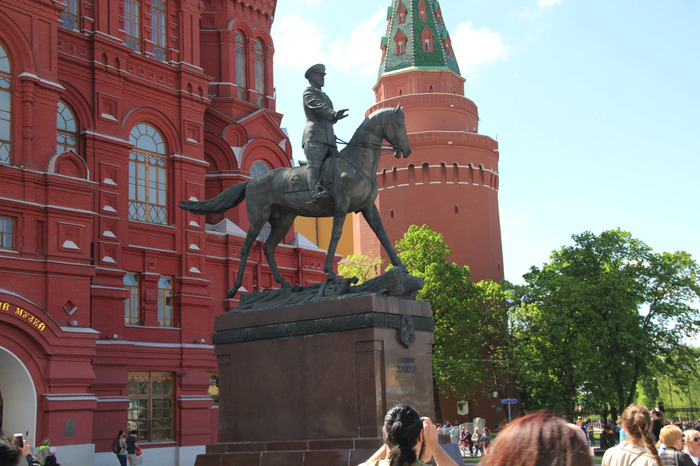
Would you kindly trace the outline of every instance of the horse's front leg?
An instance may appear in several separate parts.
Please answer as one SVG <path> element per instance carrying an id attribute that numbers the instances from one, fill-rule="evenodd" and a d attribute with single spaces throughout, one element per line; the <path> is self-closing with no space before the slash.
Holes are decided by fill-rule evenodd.
<path id="1" fill-rule="evenodd" d="M 406 269 L 391 243 L 385 230 L 378 210 L 375 204 L 373 203 L 361 211 L 363 216 L 376 235 L 388 255 L 393 266 L 397 267 L 405 273 L 409 273 Z"/>
<path id="2" fill-rule="evenodd" d="M 324 271 L 327 275 L 328 280 L 332 280 L 336 278 L 336 275 L 333 269 L 333 261 L 339 240 L 342 234 L 343 225 L 347 214 L 347 211 L 342 204 L 343 203 L 336 202 L 333 218 L 333 225 L 330 243 L 328 248 L 326 262 L 325 261 Z"/>

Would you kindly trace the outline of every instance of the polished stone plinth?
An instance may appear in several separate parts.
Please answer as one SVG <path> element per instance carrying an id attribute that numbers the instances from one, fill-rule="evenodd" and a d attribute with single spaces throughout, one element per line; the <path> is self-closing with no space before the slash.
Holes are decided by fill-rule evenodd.
<path id="1" fill-rule="evenodd" d="M 214 339 L 219 370 L 219 444 L 207 447 L 207 453 L 198 457 L 196 466 L 251 465 L 352 466 L 364 461 L 381 443 L 381 423 L 388 408 L 399 402 L 409 402 L 423 414 L 433 417 L 431 354 L 433 323 L 429 304 L 405 299 L 371 295 L 272 309 L 226 313 L 216 319 Z"/>

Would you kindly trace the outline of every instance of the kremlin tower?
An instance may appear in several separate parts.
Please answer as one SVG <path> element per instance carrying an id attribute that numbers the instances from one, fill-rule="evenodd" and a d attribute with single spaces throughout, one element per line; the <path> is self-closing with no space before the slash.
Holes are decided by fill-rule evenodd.
<path id="1" fill-rule="evenodd" d="M 499 174 L 498 167 L 498 143 L 492 138 L 478 133 L 478 107 L 464 95 L 464 84 L 438 0 L 392 0 L 388 13 L 387 35 L 382 39 L 382 60 L 375 89 L 376 104 L 368 110 L 367 115 L 383 107 L 395 107 L 400 103 L 404 109 L 407 129 L 413 152 L 409 158 L 399 159 L 386 155 L 381 159 L 377 174 L 379 189 L 377 204 L 388 236 L 394 242 L 403 237 L 410 225 L 426 225 L 444 236 L 445 243 L 452 247 L 451 262 L 469 266 L 474 281 L 488 279 L 499 282 L 504 278 L 498 203 Z M 389 262 L 374 234 L 364 221 L 355 215 L 353 231 L 355 250 L 372 257 L 382 257 L 385 265 Z"/>

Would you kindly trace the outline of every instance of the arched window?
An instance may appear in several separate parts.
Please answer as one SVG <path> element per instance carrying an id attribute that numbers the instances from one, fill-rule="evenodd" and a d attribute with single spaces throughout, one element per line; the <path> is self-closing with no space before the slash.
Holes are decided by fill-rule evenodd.
<path id="1" fill-rule="evenodd" d="M 78 134 L 76 122 L 74 115 L 70 108 L 65 105 L 61 100 L 58 104 L 57 123 L 57 154 L 61 154 L 70 150 L 71 150 L 76 154 L 78 154 Z"/>
<path id="2" fill-rule="evenodd" d="M 11 161 L 11 150 L 12 146 L 11 141 L 12 85 L 12 78 L 9 58 L 4 47 L 0 43 L 0 163 L 8 165 Z"/>
<path id="3" fill-rule="evenodd" d="M 64 28 L 71 30 L 79 30 L 79 25 L 78 21 L 79 17 L 79 9 L 80 5 L 79 0 L 62 0 L 61 3 L 67 7 L 61 14 L 61 19 Z"/>
<path id="4" fill-rule="evenodd" d="M 165 144 L 162 137 L 155 128 L 147 124 L 139 124 L 130 131 L 130 142 L 133 146 L 129 154 L 129 219 L 159 224 L 167 224 L 167 161 Z"/>
<path id="5" fill-rule="evenodd" d="M 257 103 L 260 107 L 264 105 L 265 91 L 265 79 L 264 56 L 262 43 L 257 39 L 255 42 L 255 90 L 257 94 Z"/>
<path id="6" fill-rule="evenodd" d="M 405 23 L 406 17 L 406 10 L 404 6 L 403 2 L 399 2 L 399 5 L 397 9 L 398 16 L 398 20 L 399 24 L 401 24 Z"/>
<path id="7" fill-rule="evenodd" d="M 125 42 L 128 47 L 135 51 L 140 51 L 140 41 L 141 37 L 140 32 L 140 0 L 124 0 L 124 22 L 125 26 L 124 28 L 126 33 Z"/>
<path id="8" fill-rule="evenodd" d="M 266 173 L 270 171 L 271 167 L 264 161 L 258 160 L 251 165 L 250 173 L 251 179 L 253 179 Z M 271 228 L 270 224 L 266 222 L 259 234 L 257 239 L 261 241 L 265 241 L 269 236 Z"/>
<path id="9" fill-rule="evenodd" d="M 403 55 L 405 52 L 406 37 L 404 33 L 400 30 L 398 30 L 394 37 L 394 39 L 396 47 L 396 55 Z"/>
<path id="10" fill-rule="evenodd" d="M 152 31 L 153 53 L 156 60 L 163 61 L 167 61 L 167 2 L 164 0 L 151 0 L 152 10 L 151 9 L 152 23 Z"/>
<path id="11" fill-rule="evenodd" d="M 235 59 L 236 61 L 236 84 L 238 88 L 238 98 L 245 101 L 246 91 L 246 54 L 245 41 L 244 37 L 240 31 L 236 31 Z"/>

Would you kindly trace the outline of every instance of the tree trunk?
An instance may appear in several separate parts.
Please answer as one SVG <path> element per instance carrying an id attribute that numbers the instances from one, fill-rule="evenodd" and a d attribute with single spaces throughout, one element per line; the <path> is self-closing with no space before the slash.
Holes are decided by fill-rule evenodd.
<path id="1" fill-rule="evenodd" d="M 433 394 L 435 410 L 435 422 L 442 422 L 442 417 L 440 405 L 440 401 L 439 390 L 436 378 L 433 375 Z"/>

